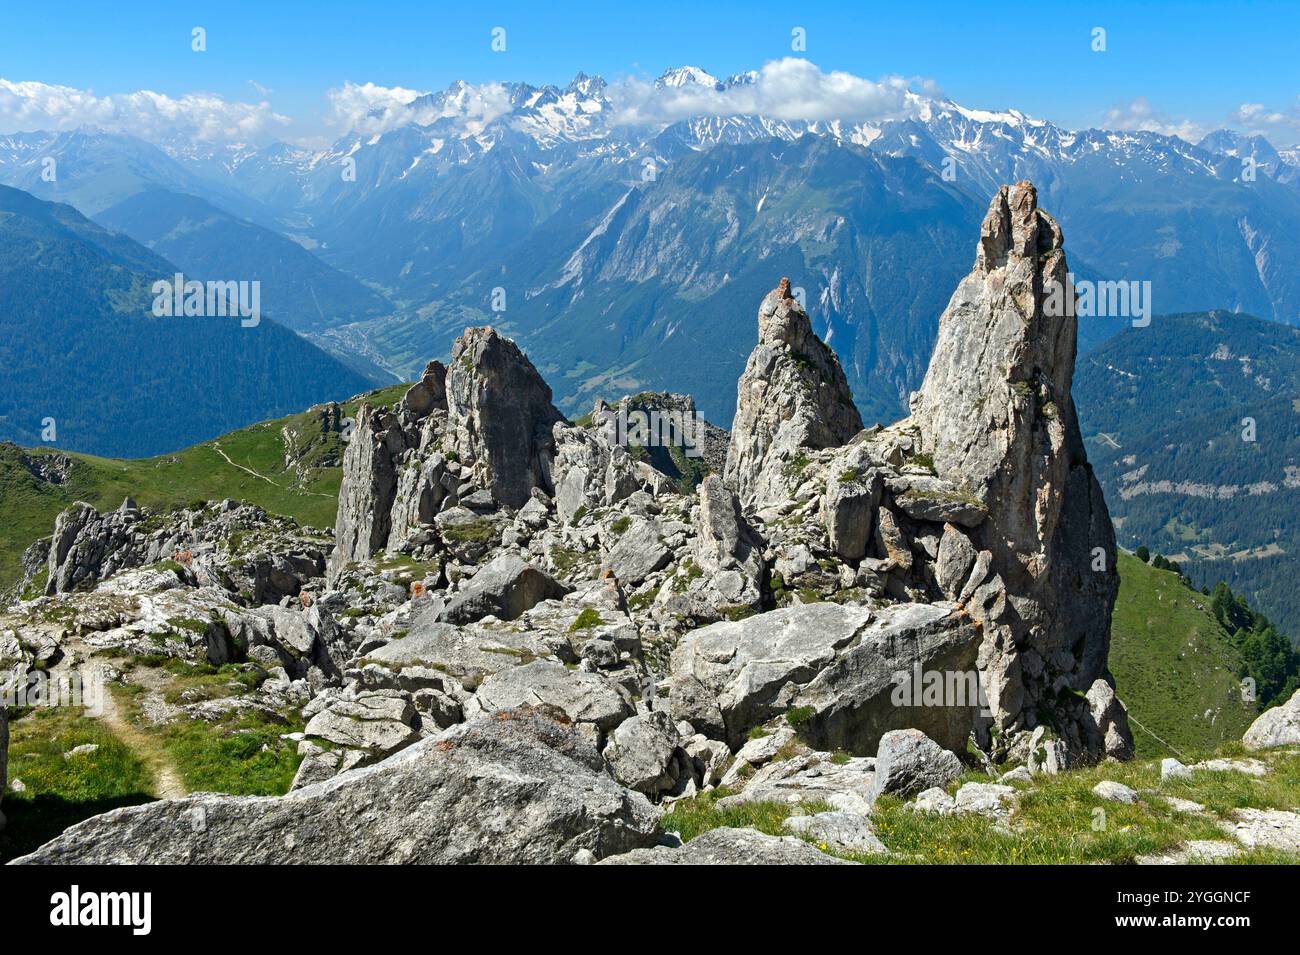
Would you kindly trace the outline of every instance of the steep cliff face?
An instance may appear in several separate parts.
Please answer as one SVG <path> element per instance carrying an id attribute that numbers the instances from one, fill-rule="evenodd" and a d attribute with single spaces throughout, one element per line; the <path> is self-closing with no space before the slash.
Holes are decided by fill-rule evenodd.
<path id="1" fill-rule="evenodd" d="M 743 505 L 757 507 L 788 500 L 797 481 L 801 452 L 843 445 L 863 427 L 839 362 L 833 351 L 814 334 L 808 316 L 792 294 L 789 280 L 785 278 L 763 299 L 758 312 L 759 341 L 748 360 L 737 390 L 737 408 L 724 473 L 725 483 L 737 492 Z"/>
<path id="2" fill-rule="evenodd" d="M 469 467 L 469 477 L 477 486 L 489 489 L 498 502 L 517 508 L 524 504 L 535 486 L 549 493 L 553 491 L 550 463 L 554 454 L 553 425 L 565 419 L 551 404 L 552 391 L 520 349 L 489 327 L 468 328 L 454 343 L 447 383 L 447 400 L 451 448 Z"/>
<path id="3" fill-rule="evenodd" d="M 447 491 L 439 482 L 444 475 L 429 460 L 436 456 L 432 449 L 441 422 L 446 420 L 446 368 L 436 361 L 429 363 L 421 377 L 391 411 L 362 403 L 343 457 L 343 472 L 335 527 L 336 545 L 328 566 L 332 580 L 351 562 L 370 558 L 403 539 L 412 522 L 412 514 L 420 515 L 422 503 Z"/>
<path id="4" fill-rule="evenodd" d="M 934 353 L 921 390 L 913 396 L 911 422 L 939 477 L 955 483 L 985 506 L 989 515 L 973 534 L 976 547 L 990 553 L 990 575 L 999 577 L 1007 597 L 973 609 L 986 626 L 979 662 L 998 731 L 1031 729 L 1046 719 L 1059 726 L 1072 747 L 1121 754 L 1131 745 L 1121 707 L 1118 720 L 1080 699 L 1078 694 L 1107 695 L 1096 683 L 1113 684 L 1106 666 L 1112 608 L 1118 588 L 1113 530 L 1101 490 L 1088 464 L 1071 395 L 1077 329 L 1073 309 L 1051 306 L 1072 300 L 1061 229 L 1052 217 L 1038 208 L 1034 186 L 1024 182 L 998 190 L 982 226 L 975 266 L 958 287 L 942 317 Z"/>

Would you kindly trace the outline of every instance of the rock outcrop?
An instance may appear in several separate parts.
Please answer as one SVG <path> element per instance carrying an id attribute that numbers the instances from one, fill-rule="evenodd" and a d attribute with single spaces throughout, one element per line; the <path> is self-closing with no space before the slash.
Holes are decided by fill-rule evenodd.
<path id="1" fill-rule="evenodd" d="M 516 508 L 523 507 L 534 487 L 552 493 L 551 461 L 554 454 L 553 426 L 564 418 L 551 404 L 552 390 L 516 345 L 489 327 L 468 328 L 454 343 L 446 386 L 450 430 L 448 446 L 469 468 L 469 479 L 478 487 L 489 489 L 497 501 Z"/>
<path id="2" fill-rule="evenodd" d="M 543 600 L 563 597 L 569 589 L 555 581 L 542 571 L 513 554 L 503 554 L 481 568 L 467 585 L 454 596 L 438 616 L 440 622 L 468 624 L 491 614 L 501 620 L 513 620 Z"/>
<path id="3" fill-rule="evenodd" d="M 1248 729 L 1243 738 L 1243 742 L 1247 749 L 1258 750 L 1287 745 L 1300 745 L 1300 689 L 1289 700 L 1266 711 L 1257 718 Z"/>
<path id="4" fill-rule="evenodd" d="M 296 598 L 307 582 L 323 575 L 329 543 L 325 532 L 298 525 L 290 519 L 272 516 L 259 507 L 229 500 L 178 510 L 162 511 L 141 509 L 129 496 L 117 510 L 101 513 L 88 503 L 76 502 L 58 515 L 47 551 L 47 596 L 89 591 L 104 580 L 123 572 L 169 560 L 201 586 L 216 586 L 235 594 L 246 604 L 274 603 L 286 597 Z"/>
<path id="5" fill-rule="evenodd" d="M 982 225 L 975 266 L 958 287 L 940 320 L 938 337 L 924 383 L 912 399 L 911 423 L 938 476 L 951 482 L 988 512 L 972 535 L 976 549 L 990 553 L 984 579 L 998 582 L 987 600 L 968 605 L 985 630 L 979 661 L 995 729 L 1007 740 L 1049 713 L 1074 752 L 1123 756 L 1132 751 L 1122 706 L 1110 707 L 1108 726 L 1099 726 L 1089 705 L 1079 698 L 1099 682 L 1114 686 L 1107 667 L 1111 613 L 1118 587 L 1113 530 L 1101 490 L 1087 460 L 1071 395 L 1077 331 L 1060 226 L 1037 206 L 1034 186 L 1024 182 L 999 190 Z"/>
<path id="6" fill-rule="evenodd" d="M 462 863 L 565 864 L 583 851 L 598 859 L 654 845 L 659 814 L 642 795 L 623 788 L 605 774 L 603 761 L 589 740 L 543 710 L 524 708 L 497 714 L 493 719 L 458 725 L 373 766 L 346 773 L 277 798 L 239 797 L 206 794 L 115 810 L 84 821 L 17 862 L 30 864 L 319 863 L 339 864 Z"/>
<path id="7" fill-rule="evenodd" d="M 391 410 L 362 404 L 345 454 L 335 529 L 337 542 L 329 563 L 329 580 L 336 583 L 348 566 L 386 552 L 429 558 L 447 543 L 458 556 L 481 557 L 489 540 L 476 516 L 494 511 L 500 504 L 521 510 L 535 494 L 551 495 L 555 439 L 551 431 L 565 419 L 551 404 L 551 390 L 518 347 L 489 327 L 467 328 L 453 346 L 451 368 L 431 361 L 422 376 Z M 441 533 L 453 516 L 458 524 L 475 524 L 471 529 Z"/>
<path id="8" fill-rule="evenodd" d="M 964 766 L 955 754 L 941 747 L 918 729 L 891 730 L 882 737 L 876 754 L 875 773 L 870 799 L 873 803 L 881 794 L 890 794 L 905 798 L 914 796 L 929 788 L 945 786 L 961 774 Z"/>
<path id="9" fill-rule="evenodd" d="M 747 507 L 787 501 L 800 481 L 801 452 L 844 445 L 863 425 L 836 355 L 814 334 L 808 316 L 793 295 L 786 278 L 762 300 L 758 313 L 759 341 L 748 360 L 738 386 L 736 410 L 723 478 Z"/>
<path id="10" fill-rule="evenodd" d="M 381 409 L 364 402 L 359 410 L 352 435 L 344 455 L 343 474 L 335 526 L 336 544 L 331 561 L 331 572 L 350 561 L 367 559 L 383 550 L 387 544 L 392 525 L 392 511 L 397 485 L 397 458 L 406 452 L 406 437 L 396 417 Z"/>
<path id="11" fill-rule="evenodd" d="M 80 501 L 58 514 L 48 552 L 47 595 L 68 592 L 93 583 L 120 570 L 140 565 L 144 560 L 142 542 L 134 529 L 144 516 L 132 499 L 127 498 L 119 509 L 103 514 L 89 504 Z"/>
<path id="12" fill-rule="evenodd" d="M 905 604 L 873 610 L 829 604 L 811 604 L 776 610 L 737 622 L 724 621 L 689 633 L 673 652 L 671 705 L 674 718 L 688 722 L 698 731 L 738 748 L 751 728 L 786 713 L 809 744 L 825 750 L 841 749 L 858 755 L 873 755 L 881 738 L 888 730 L 915 727 L 948 749 L 961 749 L 970 733 L 979 704 L 975 691 L 961 699 L 931 701 L 909 698 L 914 670 L 973 676 L 978 632 L 968 616 L 952 604 Z"/>
<path id="13" fill-rule="evenodd" d="M 436 361 L 429 363 L 421 377 L 391 410 L 362 402 L 343 459 L 343 469 L 335 527 L 336 544 L 329 561 L 329 579 L 336 580 L 349 563 L 370 558 L 391 546 L 403 543 L 414 522 L 432 520 L 457 483 L 447 475 L 446 459 L 433 447 L 440 424 L 446 420 L 446 368 Z"/>

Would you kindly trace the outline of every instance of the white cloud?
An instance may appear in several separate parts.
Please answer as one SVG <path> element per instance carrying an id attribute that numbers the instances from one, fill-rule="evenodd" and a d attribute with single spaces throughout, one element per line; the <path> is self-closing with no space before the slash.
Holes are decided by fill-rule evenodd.
<path id="1" fill-rule="evenodd" d="M 0 78 L 0 132 L 47 130 L 60 131 L 88 125 L 114 132 L 131 134 L 152 142 L 168 142 L 182 137 L 214 143 L 253 143 L 274 137 L 277 130 L 290 122 L 287 117 L 275 113 L 267 102 L 252 103 L 230 102 L 215 94 L 193 93 L 177 98 L 146 90 L 100 97 L 91 91 L 30 81 L 15 82 Z"/>
<path id="2" fill-rule="evenodd" d="M 1140 96 L 1128 103 L 1113 107 L 1107 111 L 1104 123 L 1104 128 L 1118 130 L 1147 131 L 1169 136 L 1176 136 L 1194 144 L 1210 130 L 1200 124 L 1188 119 L 1174 120 L 1154 108 L 1146 97 Z"/>
<path id="3" fill-rule="evenodd" d="M 741 82 L 721 90 L 697 83 L 662 88 L 640 79 L 620 79 L 606 88 L 615 123 L 657 125 L 699 115 L 761 115 L 789 121 L 845 120 L 849 122 L 891 119 L 913 114 L 916 102 L 907 80 L 896 76 L 873 82 L 842 71 L 824 72 L 807 60 L 793 57 L 769 62 Z M 410 123 L 427 124 L 449 117 L 462 119 L 464 132 L 473 133 L 510 110 L 509 89 L 498 82 L 479 85 L 454 84 L 444 92 L 430 94 L 405 88 L 349 83 L 326 93 L 330 106 L 327 124 L 338 130 L 371 134 L 387 132 Z M 921 86 L 930 96 L 936 92 L 932 84 L 924 81 Z"/>
<path id="4" fill-rule="evenodd" d="M 1300 144 L 1300 96 L 1295 104 L 1285 110 L 1271 109 L 1262 104 L 1254 103 L 1243 104 L 1228 117 L 1228 123 L 1246 132 L 1265 136 L 1275 147 L 1284 148 Z"/>
<path id="5" fill-rule="evenodd" d="M 342 87 L 329 90 L 326 95 L 330 105 L 329 124 L 343 131 L 382 132 L 404 125 L 410 121 L 409 104 L 423 94 L 419 91 L 396 87 L 384 87 L 372 83 L 358 84 L 347 82 Z"/>
<path id="6" fill-rule="evenodd" d="M 719 90 L 710 82 L 688 82 L 663 88 L 636 77 L 617 80 L 605 89 L 614 123 L 658 125 L 701 115 L 761 115 L 790 122 L 811 121 L 878 122 L 912 116 L 943 95 L 930 80 L 889 76 L 871 80 L 840 70 L 824 71 L 806 59 L 790 57 L 772 61 Z M 39 82 L 0 80 L 0 133 L 42 130 L 59 131 L 89 125 L 163 144 L 185 141 L 262 144 L 276 138 L 292 139 L 301 124 L 275 112 L 268 101 L 272 91 L 249 79 L 260 101 L 240 102 L 203 92 L 174 97 L 148 90 L 100 96 L 91 91 Z M 336 136 L 350 131 L 373 136 L 413 123 L 424 125 L 451 117 L 459 134 L 472 135 L 510 110 L 511 89 L 500 83 L 454 84 L 444 91 L 432 93 L 396 86 L 348 82 L 327 91 L 325 115 L 307 119 L 314 129 Z M 1109 109 L 1101 126 L 1111 129 L 1151 131 L 1195 142 L 1213 127 L 1188 119 L 1174 119 L 1155 108 L 1145 96 Z M 1279 148 L 1300 142 L 1300 106 L 1299 102 L 1278 110 L 1256 103 L 1243 104 L 1224 121 L 1231 127 L 1265 135 Z"/>
<path id="7" fill-rule="evenodd" d="M 384 87 L 373 83 L 357 84 L 348 82 L 341 87 L 329 90 L 327 96 L 330 106 L 327 124 L 342 132 L 352 131 L 367 134 L 383 133 L 411 123 L 426 125 L 443 118 L 460 118 L 464 131 L 471 134 L 510 110 L 509 93 L 501 83 L 474 85 L 458 83 L 441 93 L 430 94 L 400 87 Z"/>
<path id="8" fill-rule="evenodd" d="M 691 84 L 664 88 L 636 79 L 623 80 L 609 90 L 619 121 L 627 123 L 671 122 L 699 115 L 742 115 L 757 114 L 790 121 L 823 121 L 836 119 L 853 122 L 886 120 L 911 115 L 914 100 L 908 97 L 909 82 L 901 77 L 886 77 L 876 82 L 842 71 L 825 72 L 805 59 L 790 57 L 769 62 L 742 82 L 719 90 L 707 85 Z"/>

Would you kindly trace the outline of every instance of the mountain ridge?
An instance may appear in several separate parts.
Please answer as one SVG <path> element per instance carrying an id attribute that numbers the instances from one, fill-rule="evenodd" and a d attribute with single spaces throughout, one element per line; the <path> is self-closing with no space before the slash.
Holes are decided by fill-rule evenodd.
<path id="1" fill-rule="evenodd" d="M 0 393 L 0 437 L 34 444 L 42 440 L 88 451 L 163 452 L 257 418 L 297 409 L 333 392 L 341 396 L 362 391 L 371 383 L 269 318 L 258 318 L 251 328 L 240 318 L 161 318 L 153 315 L 154 282 L 171 281 L 177 267 L 126 237 L 108 232 L 65 205 L 49 203 L 0 185 L 0 323 L 5 331 L 0 349 L 7 385 Z"/>

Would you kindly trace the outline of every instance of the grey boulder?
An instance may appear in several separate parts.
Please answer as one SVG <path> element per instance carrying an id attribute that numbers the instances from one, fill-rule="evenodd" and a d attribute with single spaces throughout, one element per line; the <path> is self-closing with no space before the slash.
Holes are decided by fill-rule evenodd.
<path id="1" fill-rule="evenodd" d="M 435 621 L 436 607 L 413 621 L 409 634 L 366 653 L 366 659 L 390 670 L 403 671 L 412 666 L 426 667 L 441 671 L 463 683 L 477 685 L 487 676 L 551 654 L 540 634 L 506 628 L 490 628 L 472 625 L 463 627 Z"/>
<path id="2" fill-rule="evenodd" d="M 672 549 L 665 544 L 658 522 L 653 520 L 638 519 L 620 536 L 605 559 L 604 566 L 621 584 L 635 586 L 657 571 L 668 565 L 673 555 Z"/>
<path id="3" fill-rule="evenodd" d="M 832 850 L 862 854 L 888 854 L 889 850 L 877 836 L 869 818 L 858 813 L 839 811 L 829 811 L 807 816 L 792 816 L 785 821 L 784 829 L 790 833 Z"/>
<path id="4" fill-rule="evenodd" d="M 676 725 L 666 711 L 658 710 L 627 719 L 614 729 L 604 751 L 604 756 L 614 778 L 624 785 L 637 791 L 652 795 L 674 789 L 685 761 L 676 759 L 681 742 Z"/>
<path id="5" fill-rule="evenodd" d="M 541 570 L 514 554 L 504 554 L 491 561 L 477 572 L 466 587 L 454 596 L 437 617 L 438 622 L 458 624 L 471 623 L 491 614 L 502 620 L 513 620 L 543 600 L 562 597 L 569 592 L 568 588 L 554 580 Z"/>
<path id="6" fill-rule="evenodd" d="M 853 468 L 835 469 L 846 463 L 837 459 L 831 467 L 822 501 L 822 516 L 832 547 L 842 559 L 854 561 L 866 556 L 869 543 L 873 538 L 876 513 L 880 499 L 882 482 L 878 471 Z"/>
<path id="7" fill-rule="evenodd" d="M 1300 689 L 1285 703 L 1274 707 L 1266 711 L 1255 720 L 1244 735 L 1243 742 L 1247 749 L 1258 750 L 1287 745 L 1300 745 Z"/>
<path id="8" fill-rule="evenodd" d="M 708 733 L 714 704 L 728 743 L 739 749 L 749 729 L 791 710 L 806 741 L 819 750 L 842 749 L 862 756 L 873 754 L 884 732 L 915 726 L 949 750 L 964 747 L 978 704 L 978 696 L 938 707 L 905 697 L 914 667 L 962 677 L 961 686 L 972 685 L 978 632 L 968 617 L 951 604 L 898 604 L 878 610 L 825 603 L 785 607 L 746 620 L 721 622 L 688 633 L 672 654 L 672 686 L 670 702 L 674 716 L 692 723 L 698 731 Z"/>
<path id="9" fill-rule="evenodd" d="M 1124 784 L 1109 780 L 1103 780 L 1093 787 L 1092 792 L 1100 798 L 1105 800 L 1133 804 L 1137 802 L 1138 798 L 1137 792 Z"/>
<path id="10" fill-rule="evenodd" d="M 359 694 L 355 700 L 337 700 L 312 717 L 305 727 L 305 735 L 325 740 L 338 745 L 367 751 L 371 759 L 388 755 L 417 741 L 421 737 L 416 727 L 416 712 L 406 694 L 393 690 L 380 690 Z"/>
<path id="11" fill-rule="evenodd" d="M 942 787 L 962 774 L 963 765 L 955 754 L 941 747 L 918 729 L 905 729 L 886 732 L 880 741 L 875 767 L 875 776 L 871 793 L 872 803 L 883 793 L 908 798 L 932 787 Z"/>
<path id="12" fill-rule="evenodd" d="M 559 663 L 538 660 L 501 671 L 487 678 L 464 707 L 467 719 L 483 718 L 496 712 L 527 704 L 544 704 L 558 709 L 572 723 L 592 725 L 599 733 L 608 733 L 634 713 L 633 705 L 623 690 L 596 673 L 570 669 Z"/>

